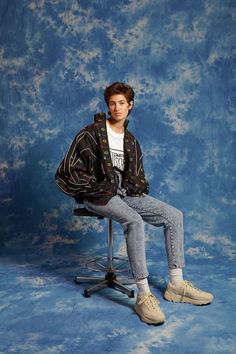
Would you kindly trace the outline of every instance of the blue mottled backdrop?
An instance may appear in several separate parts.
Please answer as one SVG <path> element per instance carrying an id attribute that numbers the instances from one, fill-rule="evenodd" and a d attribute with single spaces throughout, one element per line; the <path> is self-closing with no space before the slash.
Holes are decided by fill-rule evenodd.
<path id="1" fill-rule="evenodd" d="M 127 353 L 131 354 L 176 353 L 236 353 L 234 307 L 236 277 L 234 272 L 235 246 L 235 117 L 236 0 L 129 0 L 123 1 L 77 0 L 2 0 L 0 6 L 1 143 L 0 158 L 1 254 L 0 353 Z M 152 291 L 159 299 L 168 319 L 162 327 L 150 327 L 141 322 L 132 310 L 134 300 L 108 289 L 87 299 L 81 295 L 86 285 L 75 285 L 72 277 L 82 271 L 82 260 L 86 255 L 104 254 L 106 241 L 104 221 L 72 217 L 73 201 L 58 190 L 54 182 L 54 173 L 75 134 L 85 125 L 92 121 L 94 113 L 107 110 L 103 100 L 103 88 L 114 81 L 124 81 L 132 85 L 136 92 L 135 107 L 130 118 L 130 130 L 138 137 L 143 150 L 146 173 L 151 185 L 151 194 L 182 209 L 185 216 L 186 277 L 205 289 L 214 292 L 215 300 L 212 305 L 205 307 L 168 303 L 161 298 L 168 277 L 162 230 L 147 225 L 147 251 Z M 117 224 L 115 230 L 116 250 L 118 254 L 125 254 L 124 238 Z"/>

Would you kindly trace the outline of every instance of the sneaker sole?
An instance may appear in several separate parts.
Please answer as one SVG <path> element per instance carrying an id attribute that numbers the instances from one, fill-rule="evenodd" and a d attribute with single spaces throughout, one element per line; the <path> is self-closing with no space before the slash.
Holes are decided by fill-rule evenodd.
<path id="1" fill-rule="evenodd" d="M 134 307 L 134 309 L 137 314 L 142 321 L 148 324 L 163 324 L 165 322 L 165 318 L 161 320 L 157 321 L 150 320 L 150 319 L 140 314 L 139 314 L 138 310 Z"/>
<path id="2" fill-rule="evenodd" d="M 205 300 L 200 300 L 192 299 L 188 297 L 175 294 L 171 293 L 167 291 L 166 291 L 164 295 L 164 299 L 168 300 L 167 301 L 179 303 L 187 303 L 197 305 L 206 305 L 211 303 L 213 299 Z"/>

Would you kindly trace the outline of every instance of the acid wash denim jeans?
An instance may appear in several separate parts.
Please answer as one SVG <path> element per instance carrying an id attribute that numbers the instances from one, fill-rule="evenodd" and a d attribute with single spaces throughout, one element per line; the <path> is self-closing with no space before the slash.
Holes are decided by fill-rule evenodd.
<path id="1" fill-rule="evenodd" d="M 126 239 L 127 251 L 131 269 L 134 278 L 139 279 L 147 277 L 149 275 L 146 263 L 144 223 L 145 222 L 158 227 L 164 225 L 165 245 L 168 263 L 169 268 L 184 268 L 183 233 L 183 216 L 181 211 L 169 205 L 150 196 L 144 194 L 143 196 L 134 197 L 126 196 L 122 197 L 118 195 L 112 197 L 106 205 L 97 205 L 87 200 L 84 200 L 84 204 L 87 209 L 109 218 L 121 224 Z"/>

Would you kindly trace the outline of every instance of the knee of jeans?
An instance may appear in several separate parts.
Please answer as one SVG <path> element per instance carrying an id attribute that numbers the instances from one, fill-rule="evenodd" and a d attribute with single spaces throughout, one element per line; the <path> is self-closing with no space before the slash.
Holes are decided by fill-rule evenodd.
<path id="1" fill-rule="evenodd" d="M 176 208 L 173 208 L 171 211 L 170 217 L 172 220 L 181 221 L 183 220 L 183 215 L 182 211 Z"/>
<path id="2" fill-rule="evenodd" d="M 169 214 L 167 219 L 165 223 L 165 227 L 167 227 L 173 224 L 179 224 L 177 225 L 183 224 L 183 214 L 179 209 L 173 208 Z"/>
<path id="3" fill-rule="evenodd" d="M 144 225 L 142 217 L 138 214 L 133 216 L 132 216 L 127 220 L 125 224 L 126 224 L 127 228 L 137 228 L 137 229 L 141 227 L 143 228 L 143 224 Z"/>
<path id="4" fill-rule="evenodd" d="M 181 221 L 183 220 L 183 214 L 181 210 L 177 209 L 176 210 L 176 214 L 178 219 Z"/>

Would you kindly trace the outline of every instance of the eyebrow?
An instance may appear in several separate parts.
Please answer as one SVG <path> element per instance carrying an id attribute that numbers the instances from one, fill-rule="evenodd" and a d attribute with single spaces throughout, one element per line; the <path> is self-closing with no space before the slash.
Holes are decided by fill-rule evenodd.
<path id="1" fill-rule="evenodd" d="M 121 102 L 126 102 L 125 99 L 124 99 L 117 101 L 118 103 Z M 109 103 L 116 103 L 116 101 L 111 101 L 113 100 L 109 101 Z"/>

